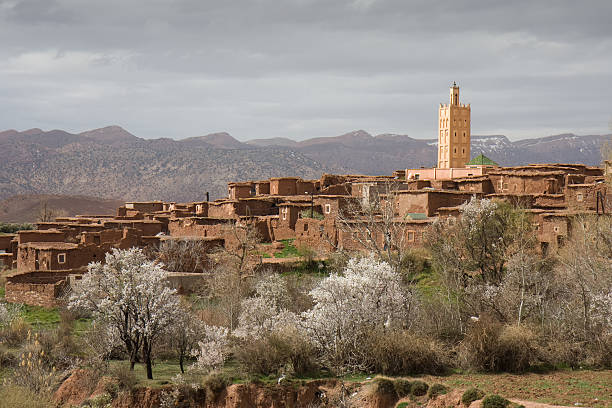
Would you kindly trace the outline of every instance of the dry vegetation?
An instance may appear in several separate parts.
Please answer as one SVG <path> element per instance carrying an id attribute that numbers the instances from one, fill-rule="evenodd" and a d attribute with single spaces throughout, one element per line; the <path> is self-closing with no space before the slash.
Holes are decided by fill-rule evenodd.
<path id="1" fill-rule="evenodd" d="M 363 380 L 366 375 L 382 374 L 399 378 L 420 375 L 429 386 L 379 381 L 378 388 L 391 388 L 395 399 L 409 387 L 427 398 L 446 393 L 450 389 L 477 387 L 489 394 L 559 403 L 580 403 L 603 407 L 610 402 L 604 391 L 612 369 L 612 297 L 612 222 L 609 217 L 575 218 L 571 237 L 558 254 L 543 256 L 534 246 L 533 227 L 526 213 L 502 203 L 474 200 L 463 208 L 463 216 L 454 222 L 440 221 L 431 229 L 426 250 L 391 257 L 383 250 L 381 258 L 335 255 L 322 269 L 303 267 L 292 273 L 277 274 L 244 260 L 258 248 L 253 235 L 235 253 L 213 253 L 214 268 L 200 266 L 198 247 L 171 248 L 163 252 L 167 262 L 183 262 L 192 269 L 204 268 L 200 290 L 178 303 L 169 299 L 170 292 L 160 292 L 160 280 L 150 280 L 160 271 L 140 253 L 119 250 L 108 267 L 90 266 L 90 278 L 132 273 L 132 278 L 104 284 L 85 279 L 52 325 L 36 323 L 26 318 L 33 310 L 2 305 L 0 312 L 0 362 L 7 387 L 45 399 L 62 373 L 80 366 L 92 372 L 92 390 L 102 376 L 114 377 L 114 385 L 105 392 L 113 399 L 138 386 L 172 383 L 175 394 L 198 396 L 190 384 L 198 383 L 214 396 L 229 383 L 248 381 L 270 383 L 332 377 Z M 119 298 L 114 289 L 134 280 L 138 289 L 121 288 Z"/>

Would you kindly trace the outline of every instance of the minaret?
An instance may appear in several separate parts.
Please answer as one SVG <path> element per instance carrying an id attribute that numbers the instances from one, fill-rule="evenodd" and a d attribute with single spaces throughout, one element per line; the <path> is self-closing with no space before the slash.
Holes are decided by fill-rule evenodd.
<path id="1" fill-rule="evenodd" d="M 450 104 L 440 104 L 439 111 L 438 154 L 438 168 L 462 168 L 470 161 L 470 118 L 471 110 L 470 105 L 462 105 L 459 101 L 459 88 L 454 81 L 450 89 Z"/>

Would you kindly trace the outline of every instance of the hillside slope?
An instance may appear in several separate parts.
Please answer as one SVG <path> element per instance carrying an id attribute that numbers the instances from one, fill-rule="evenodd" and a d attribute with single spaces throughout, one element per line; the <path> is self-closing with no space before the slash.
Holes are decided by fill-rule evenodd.
<path id="1" fill-rule="evenodd" d="M 150 140 L 139 138 L 117 126 L 108 127 L 75 134 L 59 130 L 45 131 L 33 129 L 22 132 L 11 130 L 0 132 L 0 200 L 16 194 L 56 194 L 79 195 L 136 200 L 159 199 L 177 201 L 202 200 L 208 190 L 213 198 L 225 197 L 226 183 L 231 181 L 263 179 L 278 176 L 298 176 L 308 178 L 319 178 L 323 172 L 356 173 L 375 175 L 390 174 L 397 169 L 435 166 L 437 145 L 435 140 L 415 139 L 405 135 L 385 134 L 374 136 L 360 129 L 340 136 L 315 138 L 298 142 L 283 138 L 261 139 L 241 142 L 224 132 L 180 140 L 166 138 Z M 512 142 L 504 135 L 472 136 L 472 158 L 482 153 L 504 166 L 544 162 L 566 162 L 599 165 L 601 161 L 601 145 L 610 139 L 610 135 L 577 136 L 571 133 Z"/>
<path id="2" fill-rule="evenodd" d="M 98 132 L 87 132 L 89 137 L 58 131 L 43 132 L 37 129 L 24 132 L 0 132 L 0 200 L 16 194 L 60 194 L 97 196 L 130 200 L 144 200 L 157 199 L 181 201 L 202 200 L 208 190 L 214 198 L 225 196 L 227 182 L 235 180 L 258 179 L 288 175 L 317 178 L 325 171 L 342 171 L 335 167 L 324 166 L 300 153 L 274 147 L 231 149 L 214 147 L 204 141 L 195 139 L 180 141 L 169 139 L 144 140 L 126 133 L 123 138 L 106 137 Z"/>
<path id="3" fill-rule="evenodd" d="M 32 223 L 37 221 L 44 205 L 48 210 L 58 216 L 73 216 L 81 214 L 98 215 L 111 214 L 115 214 L 117 208 L 124 203 L 119 200 L 102 199 L 93 197 L 79 196 L 34 194 L 30 195 L 16 195 L 0 201 L 0 222 L 22 223 L 27 222 Z"/>

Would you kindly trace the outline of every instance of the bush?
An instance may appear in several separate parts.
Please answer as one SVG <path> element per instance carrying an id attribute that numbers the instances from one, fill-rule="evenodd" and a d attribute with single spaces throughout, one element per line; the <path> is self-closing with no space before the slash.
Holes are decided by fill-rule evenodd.
<path id="1" fill-rule="evenodd" d="M 219 394 L 229 385 L 232 383 L 231 379 L 224 375 L 219 373 L 208 374 L 203 380 L 202 383 L 203 388 L 206 390 L 207 402 L 214 402 Z"/>
<path id="2" fill-rule="evenodd" d="M 461 398 L 461 401 L 464 405 L 469 407 L 470 404 L 475 401 L 481 399 L 485 396 L 484 392 L 476 388 L 468 388 L 463 394 Z"/>
<path id="3" fill-rule="evenodd" d="M 397 395 L 394 382 L 386 378 L 376 378 L 374 382 L 376 387 L 375 390 L 377 394 L 390 396 L 397 397 Z"/>
<path id="4" fill-rule="evenodd" d="M 510 405 L 510 401 L 498 395 L 490 395 L 486 397 L 485 397 L 482 402 L 482 408 L 506 408 Z"/>
<path id="5" fill-rule="evenodd" d="M 116 379 L 119 390 L 123 390 L 130 391 L 136 387 L 138 380 L 133 370 L 130 370 L 130 365 L 125 363 L 120 363 L 111 368 L 109 373 L 112 378 Z"/>
<path id="6" fill-rule="evenodd" d="M 12 353 L 2 344 L 0 344 L 0 369 L 8 367 L 15 367 L 17 364 L 18 360 L 16 356 Z"/>
<path id="7" fill-rule="evenodd" d="M 436 383 L 431 386 L 428 391 L 428 396 L 430 399 L 435 398 L 438 396 L 448 393 L 449 389 L 445 386 L 442 384 Z"/>
<path id="8" fill-rule="evenodd" d="M 426 395 L 429 388 L 428 384 L 423 381 L 417 380 L 418 381 L 413 381 L 411 385 L 411 394 L 414 396 L 422 396 Z"/>
<path id="9" fill-rule="evenodd" d="M 245 374 L 252 375 L 270 375 L 287 374 L 304 375 L 317 373 L 318 368 L 316 351 L 313 346 L 297 332 L 290 331 L 278 332 L 256 339 L 248 339 L 238 345 L 234 354 Z"/>
<path id="10" fill-rule="evenodd" d="M 398 379 L 394 381 L 394 386 L 396 393 L 400 399 L 401 398 L 410 395 L 411 393 L 412 382 L 404 379 Z"/>
<path id="11" fill-rule="evenodd" d="M 447 355 L 442 346 L 435 341 L 415 336 L 406 331 L 395 331 L 376 333 L 371 339 L 371 343 L 368 348 L 369 352 L 370 365 L 373 371 L 388 375 L 440 374 L 444 373 L 447 369 Z"/>
<path id="12" fill-rule="evenodd" d="M 21 345 L 28 337 L 28 335 L 31 331 L 31 327 L 23 318 L 14 319 L 14 320 L 0 332 L 0 339 L 2 343 L 9 347 L 15 347 Z"/>
<path id="13" fill-rule="evenodd" d="M 478 370 L 496 372 L 502 371 L 515 372 L 523 372 L 531 366 L 537 356 L 537 340 L 532 331 L 523 326 L 504 326 L 497 322 L 485 318 L 473 325 L 465 337 L 462 344 L 462 350 L 465 355 L 465 360 L 470 367 Z"/>
<path id="14" fill-rule="evenodd" d="M 15 408 L 19 407 L 38 408 L 45 408 L 54 406 L 51 400 L 45 396 L 38 394 L 23 386 L 13 385 L 4 385 L 0 387 L 0 408 Z"/>

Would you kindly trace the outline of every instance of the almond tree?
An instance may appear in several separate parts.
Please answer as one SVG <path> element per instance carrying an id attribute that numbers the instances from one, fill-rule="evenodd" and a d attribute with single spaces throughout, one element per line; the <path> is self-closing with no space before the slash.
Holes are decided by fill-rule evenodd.
<path id="1" fill-rule="evenodd" d="M 175 320 L 175 315 L 179 310 L 179 300 L 174 291 L 167 286 L 166 274 L 161 265 L 149 261 L 141 249 L 133 248 L 126 250 L 113 249 L 112 253 L 107 253 L 105 263 L 91 263 L 88 267 L 88 271 L 76 285 L 70 299 L 69 308 L 76 308 L 90 311 L 96 321 L 104 322 L 121 340 L 130 359 L 130 367 L 132 371 L 141 351 L 146 366 L 147 378 L 152 379 L 152 349 L 156 342 Z"/>
<path id="2" fill-rule="evenodd" d="M 302 314 L 304 328 L 328 361 L 329 365 L 340 371 L 349 371 L 367 369 L 363 365 L 364 360 L 363 356 L 369 335 L 376 330 L 389 330 L 394 327 L 410 325 L 410 313 L 413 306 L 412 295 L 403 289 L 400 276 L 389 264 L 371 258 L 351 259 L 342 275 L 334 274 L 323 280 L 310 293 L 316 303 L 312 309 Z"/>

